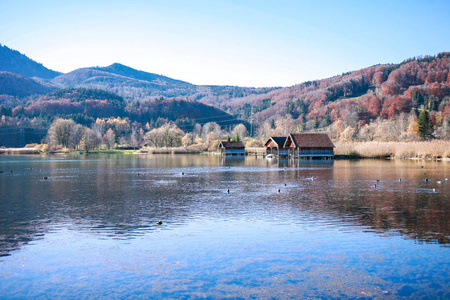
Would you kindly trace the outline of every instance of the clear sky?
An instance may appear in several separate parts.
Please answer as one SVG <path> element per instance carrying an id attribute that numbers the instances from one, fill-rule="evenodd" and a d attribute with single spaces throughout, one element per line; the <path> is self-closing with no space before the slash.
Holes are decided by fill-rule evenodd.
<path id="1" fill-rule="evenodd" d="M 350 1 L 288 1 L 283 0 L 269 1 L 221 0 L 199 1 L 180 0 L 136 1 L 62 0 L 50 1 L 0 0 L 0 43 L 21 52 L 49 68 L 63 72 L 68 72 L 78 68 L 94 66 L 105 66 L 118 62 L 140 70 L 159 74 L 197 84 L 237 85 L 242 86 L 289 86 L 309 80 L 321 79 L 381 63 L 397 63 L 411 57 L 422 55 L 433 55 L 450 50 L 450 0 L 403 1 L 399 0 L 377 1 L 360 0 Z"/>

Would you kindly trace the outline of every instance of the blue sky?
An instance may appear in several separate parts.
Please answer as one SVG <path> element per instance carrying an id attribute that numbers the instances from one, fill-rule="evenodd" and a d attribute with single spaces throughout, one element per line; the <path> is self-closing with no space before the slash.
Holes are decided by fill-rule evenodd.
<path id="1" fill-rule="evenodd" d="M 45 1 L 0 0 L 0 43 L 23 53 L 47 67 L 62 72 L 68 72 L 78 68 L 94 66 L 105 66 L 118 62 L 140 70 L 164 75 L 196 84 L 206 84 L 252 86 L 289 86 L 309 80 L 321 79 L 381 63 L 398 63 L 408 58 L 420 55 L 431 55 L 450 50 L 450 1 L 283 1 L 224 1 L 220 0 L 204 1 L 170 0 L 148 1 L 95 1 Z"/>

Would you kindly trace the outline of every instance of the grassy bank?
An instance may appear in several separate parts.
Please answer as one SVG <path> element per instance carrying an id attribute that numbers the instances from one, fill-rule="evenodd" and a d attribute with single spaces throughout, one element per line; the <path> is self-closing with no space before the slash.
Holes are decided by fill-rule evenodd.
<path id="1" fill-rule="evenodd" d="M 92 150 L 88 152 L 91 153 L 104 153 L 108 154 L 119 153 L 139 153 L 139 149 L 133 150 L 114 149 L 113 149 L 111 150 Z M 83 150 L 82 152 L 84 152 Z"/>
<path id="2" fill-rule="evenodd" d="M 341 155 L 366 158 L 384 158 L 386 157 L 404 159 L 412 158 L 425 159 L 435 159 L 450 158 L 450 141 L 435 140 L 433 141 L 409 142 L 363 142 L 341 143 L 335 143 L 335 155 Z"/>

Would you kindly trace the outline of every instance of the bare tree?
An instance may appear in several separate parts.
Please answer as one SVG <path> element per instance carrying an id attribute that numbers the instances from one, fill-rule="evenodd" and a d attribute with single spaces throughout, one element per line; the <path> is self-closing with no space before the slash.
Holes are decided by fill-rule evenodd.
<path id="1" fill-rule="evenodd" d="M 177 147 L 181 146 L 181 140 L 184 135 L 184 132 L 180 129 L 173 123 L 167 123 L 161 127 L 164 133 L 163 132 L 164 140 L 164 145 L 167 147 Z"/>
<path id="2" fill-rule="evenodd" d="M 214 122 L 211 122 L 204 124 L 202 130 L 202 138 L 206 140 L 207 135 L 211 132 L 214 132 L 219 139 L 222 137 L 223 133 L 220 127 L 221 126 Z"/>
<path id="3" fill-rule="evenodd" d="M 98 134 L 94 130 L 87 128 L 85 131 L 82 141 L 83 147 L 86 152 L 88 152 L 93 149 L 94 149 L 100 144 L 101 140 Z"/>
<path id="4" fill-rule="evenodd" d="M 132 133 L 131 133 L 129 142 L 130 146 L 134 148 L 134 149 L 139 148 L 140 144 L 140 139 L 139 134 L 136 128 L 134 126 L 132 129 Z"/>
<path id="5" fill-rule="evenodd" d="M 156 147 L 178 147 L 182 145 L 181 140 L 184 136 L 184 132 L 180 129 L 173 123 L 167 123 L 160 127 L 161 128 L 154 129 L 147 133 L 144 138 L 147 144 Z"/>
<path id="6" fill-rule="evenodd" d="M 284 117 L 282 117 L 276 120 L 275 122 L 276 126 L 276 130 L 275 130 L 277 135 L 286 136 L 290 134 L 288 133 L 294 132 L 296 128 L 295 125 L 294 121 L 291 115 L 287 115 Z"/>
<path id="7" fill-rule="evenodd" d="M 199 138 L 197 137 L 201 137 L 202 127 L 199 123 L 196 123 L 194 127 L 193 133 L 194 139 Z"/>
<path id="8" fill-rule="evenodd" d="M 49 144 L 54 146 L 58 145 L 62 145 L 64 147 L 69 148 L 71 143 L 71 135 L 73 134 L 73 130 L 72 130 L 76 123 L 70 119 L 69 120 L 60 118 L 54 121 L 51 125 L 47 133 L 47 139 Z"/>
<path id="9" fill-rule="evenodd" d="M 242 139 L 248 136 L 248 131 L 244 124 L 239 124 L 235 126 L 231 134 L 234 138 L 234 136 L 239 136 L 240 139 Z"/>
<path id="10" fill-rule="evenodd" d="M 79 146 L 80 142 L 82 139 L 86 129 L 87 128 L 79 124 L 74 124 L 71 128 L 71 132 L 70 136 L 69 141 L 70 148 L 76 148 Z"/>
<path id="11" fill-rule="evenodd" d="M 162 143 L 162 136 L 160 131 L 159 128 L 155 128 L 145 134 L 144 139 L 145 143 L 150 146 L 157 147 L 155 148 L 161 147 Z"/>
<path id="12" fill-rule="evenodd" d="M 266 141 L 269 137 L 274 135 L 273 133 L 274 129 L 271 126 L 271 121 L 267 120 L 258 127 L 257 131 L 258 135 L 262 140 Z"/>
<path id="13" fill-rule="evenodd" d="M 116 135 L 112 129 L 108 129 L 103 138 L 105 144 L 107 145 L 108 149 L 113 149 L 115 146 Z"/>
<path id="14" fill-rule="evenodd" d="M 377 123 L 373 122 L 374 123 L 366 124 L 360 129 L 359 134 L 360 139 L 367 141 L 372 141 L 374 140 L 376 131 Z"/>

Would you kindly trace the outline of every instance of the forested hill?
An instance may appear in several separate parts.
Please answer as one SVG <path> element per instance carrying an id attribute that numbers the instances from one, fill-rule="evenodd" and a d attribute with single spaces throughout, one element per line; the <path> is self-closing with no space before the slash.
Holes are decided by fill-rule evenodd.
<path id="1" fill-rule="evenodd" d="M 272 91 L 268 93 L 232 99 L 226 104 L 225 109 L 247 119 L 253 112 L 253 119 L 262 122 L 271 118 L 283 118 L 288 115 L 292 117 L 294 123 L 301 124 L 304 129 L 323 128 L 340 121 L 345 126 L 362 126 L 380 117 L 384 119 L 392 119 L 403 113 L 409 114 L 412 110 L 417 114 L 419 109 L 423 108 L 429 110 L 432 116 L 436 115 L 440 119 L 450 116 L 450 51 L 433 56 L 420 57 L 406 60 L 399 64 L 388 64 L 378 65 L 326 79 L 305 82 L 297 85 Z"/>
<path id="2" fill-rule="evenodd" d="M 34 79 L 27 78 L 17 74 L 6 72 L 0 72 L 0 95 L 7 95 L 20 97 L 24 97 L 37 94 L 43 94 L 47 93 L 53 89 L 49 86 L 45 86 L 33 80 Z"/>
<path id="3" fill-rule="evenodd" d="M 51 82 L 56 86 L 62 88 L 68 88 L 79 87 L 95 89 L 103 89 L 119 95 L 127 99 L 137 100 L 161 97 L 173 97 L 188 96 L 196 93 L 196 86 L 191 84 L 166 77 L 133 69 L 129 67 L 119 64 L 114 64 L 106 67 L 81 68 L 65 74 L 56 77 Z"/>
<path id="4" fill-rule="evenodd" d="M 192 84 L 178 80 L 173 79 L 165 76 L 159 75 L 138 70 L 129 67 L 118 63 L 115 63 L 111 65 L 106 67 L 97 67 L 93 69 L 95 69 L 131 78 L 151 82 L 169 84 L 178 84 L 187 86 L 191 86 Z"/>
<path id="5" fill-rule="evenodd" d="M 41 64 L 31 59 L 17 51 L 9 48 L 0 44 L 0 71 L 4 71 L 19 74 L 23 76 L 30 77 L 36 77 L 44 79 L 51 79 L 61 74 L 61 73 L 49 69 L 45 67 Z"/>
<path id="6" fill-rule="evenodd" d="M 201 86 L 155 74 L 141 71 L 116 63 L 106 67 L 99 67 L 83 68 L 58 76 L 52 80 L 53 85 L 62 88 L 68 88 L 79 87 L 95 89 L 103 89 L 117 94 L 123 97 L 127 100 L 139 101 L 153 99 L 161 97 L 182 97 L 186 99 L 193 99 L 219 107 L 223 103 L 236 97 L 240 98 L 250 95 L 256 95 L 274 90 L 274 88 L 255 88 L 228 86 Z"/>
<path id="7" fill-rule="evenodd" d="M 136 121 L 142 124 L 148 123 L 153 124 L 171 121 L 176 122 L 180 128 L 191 131 L 196 123 L 203 124 L 210 122 L 215 122 L 223 126 L 229 126 L 243 123 L 231 115 L 217 108 L 192 100 L 187 100 L 175 98 L 161 98 L 142 101 L 126 102 L 121 96 L 102 90 L 79 88 L 71 88 L 53 91 L 36 99 L 31 97 L 24 103 L 5 106 L 0 105 L 0 111 L 7 116 L 23 120 L 37 118 L 44 122 L 49 121 L 57 117 L 70 118 L 84 125 L 89 125 L 95 122 L 97 118 L 128 117 L 132 122 Z"/>

